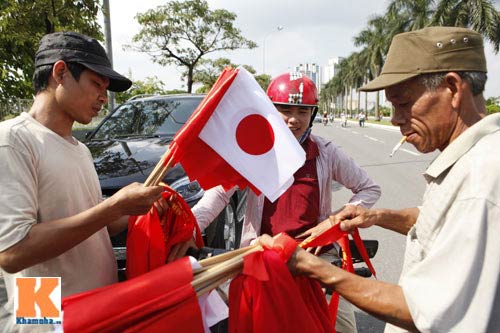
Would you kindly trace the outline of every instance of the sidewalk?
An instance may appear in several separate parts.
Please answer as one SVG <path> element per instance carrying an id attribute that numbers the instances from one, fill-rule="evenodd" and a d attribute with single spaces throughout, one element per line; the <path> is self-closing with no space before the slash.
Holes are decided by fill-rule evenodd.
<path id="1" fill-rule="evenodd" d="M 400 130 L 398 126 L 386 125 L 365 122 L 365 127 L 371 127 L 378 128 L 390 131 L 394 131 L 399 132 Z M 359 122 L 355 120 L 348 120 L 349 125 L 352 125 L 352 127 L 359 127 Z"/>

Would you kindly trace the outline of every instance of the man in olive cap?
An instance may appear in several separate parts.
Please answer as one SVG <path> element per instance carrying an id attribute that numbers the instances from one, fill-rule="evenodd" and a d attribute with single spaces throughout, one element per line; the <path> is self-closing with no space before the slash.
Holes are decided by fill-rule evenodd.
<path id="1" fill-rule="evenodd" d="M 17 313 L 15 308 L 17 278 L 26 277 L 61 277 L 61 295 L 65 296 L 117 282 L 116 264 L 108 233 L 126 226 L 128 215 L 138 215 L 146 213 L 161 196 L 162 186 L 148 187 L 135 183 L 124 188 L 108 199 L 103 200 L 98 179 L 89 150 L 71 135 L 72 125 L 76 121 L 87 125 L 96 116 L 107 99 L 107 90 L 124 91 L 130 87 L 131 81 L 113 70 L 103 48 L 95 39 L 74 32 L 57 32 L 41 38 L 35 60 L 34 86 L 36 95 L 30 111 L 0 124 L 0 265 L 3 270 L 8 299 L 7 304 L 0 304 L 0 313 L 9 315 L 0 326 L 3 332 L 51 332 L 55 327 L 47 324 L 33 325 L 24 320 L 15 320 L 27 315 Z M 39 302 L 46 300 L 40 297 Z"/>
<path id="2" fill-rule="evenodd" d="M 500 332 L 500 244 L 498 237 L 500 230 L 500 114 L 487 116 L 482 94 L 486 80 L 486 66 L 481 35 L 468 29 L 452 27 L 431 27 L 397 35 L 393 38 L 381 75 L 360 89 L 364 91 L 384 90 L 394 109 L 393 124 L 399 126 L 407 141 L 424 153 L 440 150 L 441 154 L 433 161 L 424 174 L 428 185 L 421 207 L 400 210 L 378 209 L 369 210 L 358 206 L 352 206 L 327 220 L 310 232 L 311 236 L 333 224 L 340 223 L 341 229 L 349 231 L 357 227 L 365 228 L 375 225 L 407 235 L 405 258 L 402 274 L 398 285 L 357 277 L 299 249 L 289 263 L 290 270 L 308 275 L 335 289 L 346 299 L 361 309 L 387 322 L 386 331 L 457 332 Z M 262 238 L 260 243 L 269 244 L 269 238 Z"/>

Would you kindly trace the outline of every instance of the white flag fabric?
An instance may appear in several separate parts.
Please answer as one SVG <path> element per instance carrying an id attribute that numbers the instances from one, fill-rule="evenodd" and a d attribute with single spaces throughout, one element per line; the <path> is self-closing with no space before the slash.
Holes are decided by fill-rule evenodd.
<path id="1" fill-rule="evenodd" d="M 239 67 L 237 76 L 229 87 L 210 118 L 200 133 L 199 138 L 213 149 L 228 163 L 267 197 L 270 201 L 274 201 L 293 184 L 293 174 L 305 163 L 305 153 L 301 146 L 288 128 L 273 104 L 251 74 L 244 69 Z"/>

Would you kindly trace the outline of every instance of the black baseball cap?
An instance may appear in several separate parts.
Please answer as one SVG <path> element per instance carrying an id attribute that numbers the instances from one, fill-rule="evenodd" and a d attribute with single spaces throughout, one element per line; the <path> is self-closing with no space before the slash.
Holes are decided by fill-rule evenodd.
<path id="1" fill-rule="evenodd" d="M 78 63 L 95 72 L 108 78 L 110 82 L 107 89 L 111 91 L 120 92 L 129 89 L 132 83 L 129 79 L 114 71 L 104 49 L 97 40 L 88 36 L 74 32 L 56 32 L 43 36 L 40 41 L 38 49 L 35 56 L 35 67 L 53 64 L 59 60 Z"/>

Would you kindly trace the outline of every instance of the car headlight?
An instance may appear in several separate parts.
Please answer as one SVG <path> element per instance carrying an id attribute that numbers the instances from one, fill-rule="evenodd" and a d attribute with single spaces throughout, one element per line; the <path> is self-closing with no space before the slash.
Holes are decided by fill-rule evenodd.
<path id="1" fill-rule="evenodd" d="M 201 187 L 197 181 L 190 182 L 189 178 L 187 176 L 181 178 L 170 185 L 170 187 L 180 194 L 187 203 L 192 202 L 199 199 L 204 195 L 204 191 Z"/>

